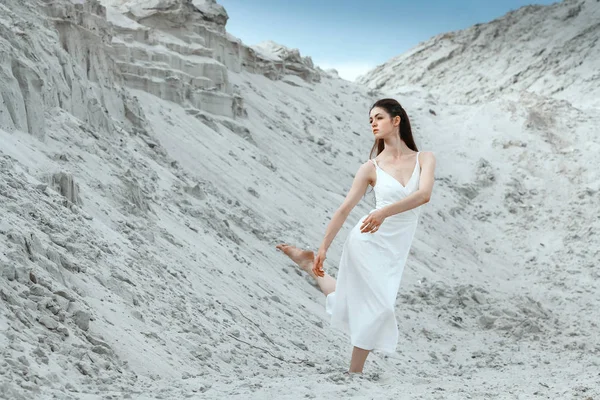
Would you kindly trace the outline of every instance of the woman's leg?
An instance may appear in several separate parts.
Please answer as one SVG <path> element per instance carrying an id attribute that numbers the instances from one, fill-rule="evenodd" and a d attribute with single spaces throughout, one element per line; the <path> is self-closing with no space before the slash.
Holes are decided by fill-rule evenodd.
<path id="1" fill-rule="evenodd" d="M 353 349 L 350 367 L 349 372 L 352 373 L 362 373 L 365 362 L 370 351 L 356 347 L 353 348 Z"/>
<path id="2" fill-rule="evenodd" d="M 312 270 L 314 257 L 314 251 L 305 250 L 285 244 L 280 244 L 275 247 L 283 252 L 303 270 L 316 280 L 318 285 L 325 296 L 335 291 L 336 283 L 336 279 L 325 273 L 324 277 L 319 277 L 314 274 Z"/>
<path id="3" fill-rule="evenodd" d="M 303 270 L 315 279 L 321 290 L 326 296 L 335 291 L 336 283 L 336 279 L 325 273 L 324 277 L 319 277 L 314 274 L 312 270 L 314 257 L 314 252 L 307 250 L 303 250 L 299 248 L 285 244 L 280 244 L 275 247 L 283 252 Z M 370 351 L 356 347 L 353 348 L 353 349 L 349 373 L 362 373 L 365 362 Z"/>

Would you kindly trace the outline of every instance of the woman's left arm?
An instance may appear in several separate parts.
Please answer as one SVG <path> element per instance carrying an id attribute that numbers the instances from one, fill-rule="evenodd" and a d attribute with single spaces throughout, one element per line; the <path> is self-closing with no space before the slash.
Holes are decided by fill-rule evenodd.
<path id="1" fill-rule="evenodd" d="M 432 152 L 422 152 L 419 156 L 419 160 L 421 167 L 421 173 L 419 183 L 419 189 L 403 199 L 397 202 L 384 207 L 380 209 L 384 216 L 387 217 L 410 210 L 429 202 L 433 188 L 435 178 L 434 177 L 434 173 L 436 164 L 436 160 Z"/>

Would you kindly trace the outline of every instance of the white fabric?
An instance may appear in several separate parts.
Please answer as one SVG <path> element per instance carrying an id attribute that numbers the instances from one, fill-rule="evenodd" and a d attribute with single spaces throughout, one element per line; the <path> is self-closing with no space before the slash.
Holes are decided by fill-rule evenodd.
<path id="1" fill-rule="evenodd" d="M 395 302 L 399 289 L 404 268 L 418 223 L 420 211 L 420 207 L 386 218 L 376 233 L 360 233 L 360 227 L 367 215 L 363 216 L 350 232 L 344 244 L 339 267 L 335 292 L 328 295 L 326 301 L 326 310 L 331 316 L 331 325 L 349 332 L 352 345 L 367 350 L 379 350 L 390 353 L 395 353 L 398 340 L 398 329 L 395 316 Z M 413 173 L 405 186 L 379 167 L 374 159 L 372 161 L 376 168 L 377 178 L 374 189 L 376 200 L 376 207 L 371 212 L 402 199 L 418 189 L 420 174 L 419 153 Z"/>

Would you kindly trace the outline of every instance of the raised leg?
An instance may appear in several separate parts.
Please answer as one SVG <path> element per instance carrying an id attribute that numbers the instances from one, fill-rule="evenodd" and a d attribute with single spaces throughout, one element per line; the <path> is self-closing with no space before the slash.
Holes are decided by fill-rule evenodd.
<path id="1" fill-rule="evenodd" d="M 299 248 L 285 244 L 280 244 L 275 247 L 282 251 L 303 270 L 309 274 L 314 279 L 315 279 L 321 290 L 326 296 L 335 291 L 336 285 L 336 279 L 325 273 L 324 277 L 319 277 L 314 274 L 312 270 L 314 259 L 314 252 L 307 250 L 303 250 Z M 370 352 L 371 351 L 355 347 L 353 349 L 349 373 L 362 373 L 365 362 Z"/>
<path id="2" fill-rule="evenodd" d="M 351 361 L 349 371 L 351 373 L 362 373 L 364 365 L 368 355 L 371 351 L 355 347 L 353 349 Z"/>
<path id="3" fill-rule="evenodd" d="M 336 279 L 325 273 L 324 277 L 319 277 L 314 274 L 312 270 L 314 259 L 314 251 L 305 250 L 285 244 L 279 244 L 275 247 L 283 252 L 303 270 L 309 274 L 314 279 L 315 279 L 319 287 L 325 296 L 335 291 L 336 283 Z"/>

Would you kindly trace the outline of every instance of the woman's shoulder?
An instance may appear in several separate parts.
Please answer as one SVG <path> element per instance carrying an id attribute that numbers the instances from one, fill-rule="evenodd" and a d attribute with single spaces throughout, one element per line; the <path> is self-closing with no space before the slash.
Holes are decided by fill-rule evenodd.
<path id="1" fill-rule="evenodd" d="M 359 176 L 365 178 L 370 181 L 372 180 L 375 175 L 375 169 L 376 171 L 375 163 L 375 159 L 373 158 L 374 159 L 369 159 L 361 164 L 357 171 L 356 176 Z"/>
<path id="2" fill-rule="evenodd" d="M 375 168 L 375 164 L 376 162 L 375 158 L 373 158 L 365 161 L 360 165 L 359 170 L 360 171 L 368 172 L 373 170 Z"/>
<path id="3" fill-rule="evenodd" d="M 426 165 L 435 166 L 436 160 L 434 153 L 431 151 L 420 151 L 418 155 L 418 160 L 421 165 Z"/>

